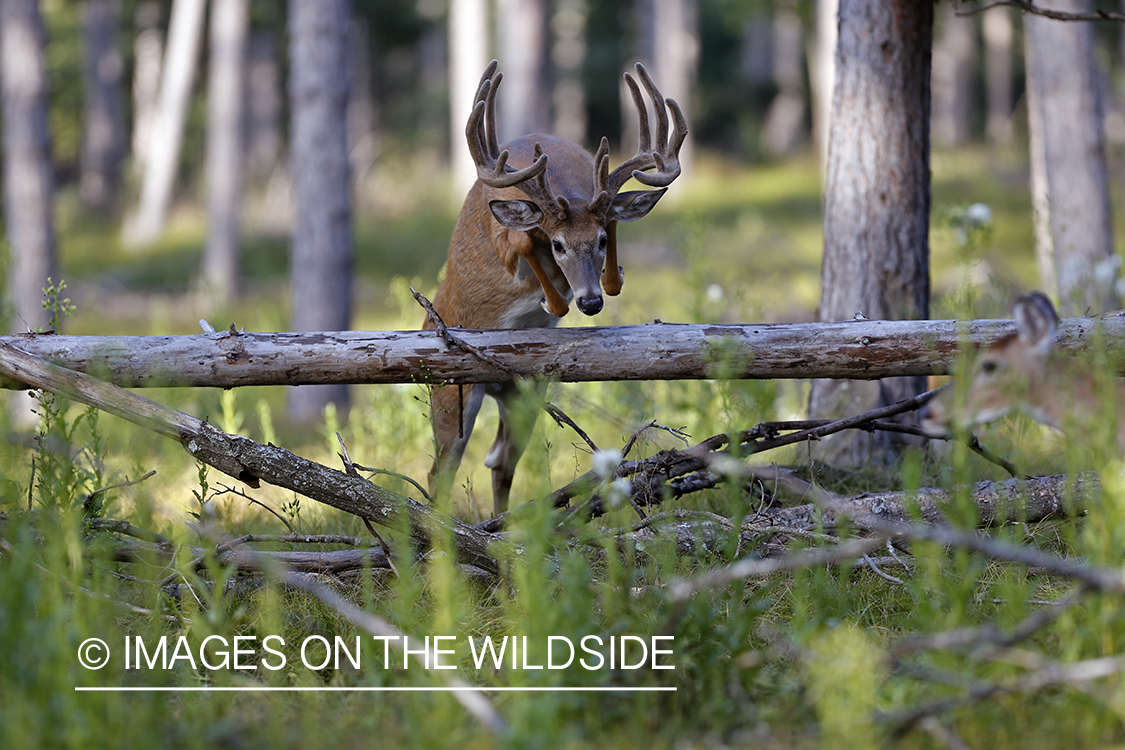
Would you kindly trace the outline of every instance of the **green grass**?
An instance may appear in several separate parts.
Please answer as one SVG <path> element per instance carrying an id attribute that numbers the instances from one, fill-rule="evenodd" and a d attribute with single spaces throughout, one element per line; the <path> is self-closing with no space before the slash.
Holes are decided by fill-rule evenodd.
<path id="1" fill-rule="evenodd" d="M 298 666 L 249 674 L 227 669 L 124 670 L 121 660 L 96 673 L 76 664 L 78 643 L 99 636 L 118 649 L 126 636 L 204 638 L 279 634 L 291 645 L 310 635 L 355 637 L 356 629 L 324 605 L 275 586 L 172 600 L 153 585 L 171 572 L 156 561 L 123 564 L 110 557 L 106 534 L 87 531 L 82 500 L 92 489 L 157 470 L 151 480 L 107 493 L 99 513 L 159 532 L 182 544 L 200 544 L 197 466 L 179 446 L 109 416 L 64 406 L 38 444 L 7 423 L 0 449 L 0 578 L 0 744 L 6 747 L 306 747 L 319 744 L 447 747 L 750 746 L 770 748 L 942 746 L 923 730 L 897 738 L 872 717 L 953 695 L 979 681 L 1018 679 L 1038 657 L 1072 661 L 1120 654 L 1125 647 L 1125 619 L 1120 597 L 1090 593 L 1013 650 L 928 650 L 892 663 L 888 650 L 904 638 L 977 625 L 1011 628 L 1071 590 L 1061 579 L 918 541 L 911 569 L 886 565 L 896 584 L 866 567 L 814 568 L 704 591 L 675 621 L 664 586 L 722 563 L 735 549 L 734 539 L 721 540 L 708 557 L 680 558 L 667 534 L 625 550 L 568 547 L 539 512 L 511 531 L 526 553 L 506 563 L 506 583 L 488 589 L 463 576 L 442 553 L 419 562 L 402 532 L 380 529 L 399 556 L 398 577 L 358 577 L 341 589 L 352 601 L 413 635 L 528 636 L 536 663 L 547 635 L 652 635 L 674 621 L 675 670 L 476 670 L 464 647 L 453 657 L 469 681 L 487 686 L 674 686 L 675 693 L 499 693 L 488 696 L 511 726 L 497 743 L 448 694 L 380 693 L 77 693 L 74 686 L 433 686 L 444 675 L 400 667 L 312 671 Z M 621 229 L 626 287 L 595 322 L 599 324 L 675 321 L 810 320 L 819 292 L 819 174 L 811 158 L 746 170 L 704 158 L 696 179 L 642 222 Z M 219 328 L 286 329 L 285 240 L 252 235 L 246 246 L 246 295 L 226 309 L 205 309 L 189 292 L 204 237 L 197 211 L 182 208 L 165 240 L 136 252 L 121 245 L 116 222 L 83 214 L 65 198 L 60 207 L 62 267 L 79 310 L 63 330 L 98 335 L 195 332 L 201 316 Z M 1005 316 L 1009 290 L 1034 286 L 1028 200 L 1019 160 L 1004 155 L 996 172 L 983 172 L 984 151 L 936 155 L 932 244 L 937 314 L 965 314 L 966 284 L 975 289 L 974 311 Z M 262 441 L 268 440 L 335 467 L 338 428 L 354 461 L 423 479 L 430 462 L 426 394 L 418 385 L 355 388 L 355 408 L 346 424 L 299 431 L 285 424 L 282 388 L 154 390 L 145 395 Z M 685 430 L 695 438 L 800 414 L 804 398 L 798 383 L 706 382 L 553 385 L 549 395 L 603 447 L 615 448 L 647 418 Z M 357 215 L 357 328 L 415 328 L 422 317 L 404 291 L 406 280 L 432 293 L 456 213 L 416 186 L 401 204 Z M 941 721 L 971 747 L 1012 748 L 1121 746 L 1125 741 L 1120 678 L 1108 678 L 1087 691 L 1059 688 L 996 697 L 944 712 Z M 1125 549 L 1125 487 L 1113 480 L 1120 467 L 1092 465 L 1092 446 L 1066 443 L 1024 420 L 1008 420 L 985 432 L 987 445 L 1034 472 L 1100 468 L 1108 488 L 1083 517 L 994 529 L 1000 538 L 1118 568 Z M 959 447 L 892 469 L 834 476 L 796 448 L 761 457 L 815 472 L 840 493 L 1000 477 L 997 469 Z M 540 497 L 589 468 L 589 456 L 570 432 L 542 417 L 517 474 L 514 498 Z M 453 511 L 469 521 L 486 514 L 492 492 L 484 458 L 497 418 L 487 405 L 459 474 Z M 267 486 L 251 496 L 280 513 L 301 533 L 369 534 L 358 520 Z M 208 516 L 228 535 L 285 532 L 278 518 L 236 494 L 210 498 Z M 754 502 L 730 487 L 686 497 L 674 505 L 741 520 Z M 978 200 L 992 207 L 992 230 L 959 245 L 945 218 Z M 572 530 L 575 537 L 598 545 L 596 531 L 632 524 L 633 512 L 625 508 Z M 233 575 L 214 566 L 202 578 L 180 567 L 199 593 Z M 660 431 L 640 442 L 639 456 L 679 444 Z M 417 495 L 403 480 L 380 477 L 390 490 Z M 227 480 L 210 472 L 212 490 Z"/>

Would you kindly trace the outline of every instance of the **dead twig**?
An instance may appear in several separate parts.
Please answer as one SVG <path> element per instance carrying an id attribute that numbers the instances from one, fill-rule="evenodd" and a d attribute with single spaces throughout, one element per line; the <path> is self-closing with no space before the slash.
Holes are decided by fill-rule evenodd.
<path id="1" fill-rule="evenodd" d="M 596 453 L 600 450 L 584 430 L 577 425 L 569 416 L 553 403 L 547 402 L 543 408 L 555 421 L 558 425 L 571 427 L 591 450 Z"/>
<path id="2" fill-rule="evenodd" d="M 89 509 L 96 498 L 101 495 L 111 490 L 135 485 L 140 483 L 155 475 L 156 470 L 150 470 L 142 476 L 135 480 L 127 480 L 99 488 L 94 490 L 84 497 L 82 504 L 84 508 Z"/>
<path id="3" fill-rule="evenodd" d="M 453 335 L 449 330 L 429 300 L 423 295 L 410 286 L 411 292 L 415 299 L 425 310 L 428 318 L 438 336 L 444 340 L 448 346 L 459 349 L 471 354 L 479 360 L 492 366 L 511 376 L 513 379 L 519 377 L 519 373 L 513 368 L 473 345 Z"/>
<path id="4" fill-rule="evenodd" d="M 1026 13 L 1061 21 L 1125 21 L 1125 14 L 1118 12 L 1096 9 L 1090 12 L 1072 12 L 1060 11 L 1041 7 L 1025 0 L 997 0 L 983 6 L 966 10 L 958 10 L 956 15 L 967 16 L 976 15 L 998 7 L 1014 7 Z"/>

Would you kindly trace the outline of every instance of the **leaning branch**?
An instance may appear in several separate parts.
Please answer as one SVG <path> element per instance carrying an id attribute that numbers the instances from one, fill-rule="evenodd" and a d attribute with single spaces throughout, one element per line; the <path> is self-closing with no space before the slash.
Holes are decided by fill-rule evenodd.
<path id="1" fill-rule="evenodd" d="M 254 488 L 264 481 L 378 524 L 395 528 L 408 527 L 415 543 L 428 548 L 433 538 L 450 537 L 460 561 L 494 574 L 500 570 L 489 548 L 502 543 L 494 536 L 444 515 L 429 506 L 390 491 L 359 476 L 332 469 L 272 445 L 266 446 L 241 436 L 225 433 L 201 420 L 95 378 L 48 363 L 0 341 L 0 375 L 106 411 L 179 442 L 193 457 Z"/>

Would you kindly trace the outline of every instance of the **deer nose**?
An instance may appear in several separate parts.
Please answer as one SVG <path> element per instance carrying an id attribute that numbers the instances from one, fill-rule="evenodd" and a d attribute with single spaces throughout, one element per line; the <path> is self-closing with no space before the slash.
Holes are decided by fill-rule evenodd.
<path id="1" fill-rule="evenodd" d="M 590 316 L 596 315 L 602 310 L 603 304 L 603 298 L 599 295 L 595 296 L 588 296 L 580 297 L 576 302 L 578 309 L 584 314 Z"/>

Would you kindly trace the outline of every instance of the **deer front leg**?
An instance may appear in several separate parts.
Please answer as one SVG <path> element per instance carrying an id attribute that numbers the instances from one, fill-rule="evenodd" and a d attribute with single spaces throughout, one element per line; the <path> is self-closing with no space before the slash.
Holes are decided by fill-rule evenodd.
<path id="1" fill-rule="evenodd" d="M 547 312 L 556 317 L 564 317 L 570 309 L 565 299 L 557 290 L 546 274 L 535 252 L 533 241 L 527 232 L 507 229 L 505 240 L 511 251 L 525 260 L 537 278 L 544 293 L 544 308 Z"/>
<path id="2" fill-rule="evenodd" d="M 602 275 L 602 286 L 605 293 L 614 297 L 620 293 L 623 283 L 623 269 L 618 265 L 616 234 L 617 221 L 610 221 L 606 226 L 607 241 L 605 265 Z"/>
<path id="3" fill-rule="evenodd" d="M 455 476 L 470 436 L 485 393 L 485 386 L 479 385 L 444 385 L 433 388 L 430 406 L 434 440 L 434 461 L 428 476 L 430 494 L 438 498 L 447 496 L 452 487 Z"/>

